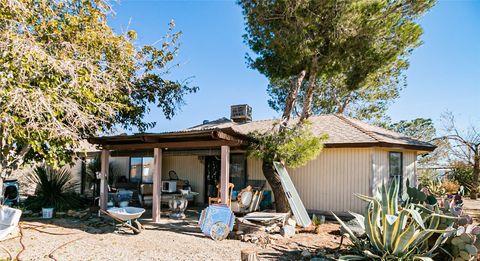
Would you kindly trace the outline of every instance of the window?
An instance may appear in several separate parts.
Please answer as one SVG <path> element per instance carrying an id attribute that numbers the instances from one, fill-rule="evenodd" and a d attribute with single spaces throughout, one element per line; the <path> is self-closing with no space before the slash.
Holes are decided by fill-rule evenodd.
<path id="1" fill-rule="evenodd" d="M 400 184 L 399 189 L 400 187 L 399 194 L 401 195 L 403 187 L 403 154 L 400 152 L 390 152 L 389 155 L 389 173 L 391 178 L 397 178 Z"/>
<path id="2" fill-rule="evenodd" d="M 130 160 L 130 183 L 153 183 L 153 173 L 154 169 L 153 164 L 153 157 L 131 157 Z"/>
<path id="3" fill-rule="evenodd" d="M 246 187 L 246 183 L 247 179 L 246 174 L 246 159 L 245 154 L 231 154 L 230 157 L 230 182 L 234 184 L 234 190 L 239 191 L 244 188 Z"/>

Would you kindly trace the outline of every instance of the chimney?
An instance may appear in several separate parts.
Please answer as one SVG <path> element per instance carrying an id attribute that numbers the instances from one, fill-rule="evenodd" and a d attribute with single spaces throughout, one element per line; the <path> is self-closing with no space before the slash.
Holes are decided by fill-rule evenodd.
<path id="1" fill-rule="evenodd" d="M 231 117 L 230 115 L 231 120 L 237 123 L 244 123 L 252 121 L 252 108 L 247 104 L 242 104 L 240 105 L 232 105 L 231 108 Z"/>

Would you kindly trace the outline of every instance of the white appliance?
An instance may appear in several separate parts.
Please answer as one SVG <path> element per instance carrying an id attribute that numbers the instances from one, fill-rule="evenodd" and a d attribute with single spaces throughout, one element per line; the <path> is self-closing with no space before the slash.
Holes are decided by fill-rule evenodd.
<path id="1" fill-rule="evenodd" d="M 162 181 L 162 193 L 172 193 L 177 191 L 177 181 Z"/>

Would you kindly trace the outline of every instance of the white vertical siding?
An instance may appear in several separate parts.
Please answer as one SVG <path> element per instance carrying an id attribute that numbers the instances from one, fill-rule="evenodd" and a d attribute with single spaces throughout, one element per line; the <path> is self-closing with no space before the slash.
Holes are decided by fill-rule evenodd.
<path id="1" fill-rule="evenodd" d="M 375 149 L 373 164 L 374 164 L 374 187 L 377 188 L 381 186 L 383 182 L 388 182 L 390 178 L 389 173 L 389 151 L 395 151 L 402 152 L 403 156 L 403 186 L 405 189 L 407 179 L 411 180 L 410 181 L 410 186 L 416 186 L 416 171 L 415 167 L 416 157 L 416 151 L 404 150 L 390 150 L 382 148 Z M 406 193 L 406 190 L 403 191 Z"/>
<path id="2" fill-rule="evenodd" d="M 194 201 L 198 202 L 203 203 L 205 194 L 204 168 L 204 164 L 199 160 L 198 156 L 164 156 L 162 160 L 162 179 L 164 180 L 169 179 L 168 173 L 170 170 L 174 170 L 180 179 L 187 180 L 189 181 L 192 187 L 192 191 L 198 192 L 199 194 Z"/>
<path id="3" fill-rule="evenodd" d="M 302 200 L 306 208 L 313 211 L 325 211 L 344 212 L 349 211 L 361 212 L 366 204 L 354 196 L 354 194 L 370 194 L 372 178 L 371 157 L 373 149 L 369 148 L 330 148 L 323 151 L 316 159 L 311 161 L 305 166 L 295 169 L 288 169 L 289 173 Z M 254 159 L 248 159 L 248 173 L 249 179 L 264 179 L 261 167 L 261 161 Z"/>

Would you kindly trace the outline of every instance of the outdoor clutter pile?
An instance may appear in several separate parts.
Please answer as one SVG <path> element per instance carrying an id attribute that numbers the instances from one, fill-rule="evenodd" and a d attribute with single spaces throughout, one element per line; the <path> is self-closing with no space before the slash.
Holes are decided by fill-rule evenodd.
<path id="1" fill-rule="evenodd" d="M 254 213 L 250 213 L 241 218 L 238 218 L 234 228 L 234 238 L 246 242 L 250 242 L 264 246 L 271 243 L 280 237 L 290 238 L 296 234 L 296 221 L 291 217 L 290 213 L 280 213 L 258 212 Z"/>

